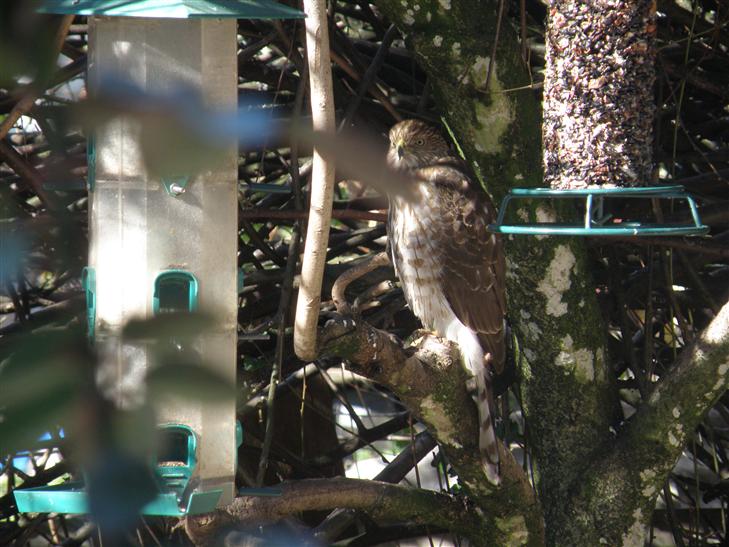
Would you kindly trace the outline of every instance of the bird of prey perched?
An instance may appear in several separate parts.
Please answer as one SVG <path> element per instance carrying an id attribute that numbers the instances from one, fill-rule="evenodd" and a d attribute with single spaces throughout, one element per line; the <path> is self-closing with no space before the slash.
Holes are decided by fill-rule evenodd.
<path id="1" fill-rule="evenodd" d="M 388 244 L 395 271 L 401 282 L 407 303 L 426 329 L 433 331 L 439 336 L 458 344 L 464 364 L 474 377 L 475 397 L 479 412 L 479 448 L 488 480 L 499 485 L 499 458 L 492 415 L 491 369 L 501 372 L 505 358 L 505 262 L 500 239 L 486 229 L 495 217 L 495 207 L 471 176 L 465 163 L 451 153 L 448 145 L 437 129 L 417 120 L 405 120 L 393 126 L 389 133 L 388 165 L 413 179 L 409 197 L 391 196 L 388 223 Z"/>

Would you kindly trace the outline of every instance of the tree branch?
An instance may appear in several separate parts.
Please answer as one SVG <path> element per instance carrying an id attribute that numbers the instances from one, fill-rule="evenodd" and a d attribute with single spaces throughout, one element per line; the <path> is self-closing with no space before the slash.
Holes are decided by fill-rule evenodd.
<path id="1" fill-rule="evenodd" d="M 27 90 L 24 96 L 20 98 L 11 111 L 3 120 L 0 124 L 0 141 L 2 141 L 16 122 L 33 108 L 35 101 L 50 82 L 45 81 L 41 82 L 37 82 Z M 75 17 L 74 15 L 65 15 L 58 18 L 58 27 L 53 42 L 50 59 L 54 64 L 62 48 L 71 25 Z"/>
<path id="2" fill-rule="evenodd" d="M 405 349 L 389 333 L 377 329 L 365 322 L 339 316 L 326 324 L 320 335 L 320 347 L 323 355 L 335 355 L 349 360 L 364 375 L 390 388 L 400 399 L 426 426 L 439 443 L 459 476 L 459 481 L 472 500 L 497 521 L 505 536 L 493 544 L 502 545 L 517 540 L 532 545 L 543 544 L 543 525 L 542 514 L 532 488 L 522 470 L 506 448 L 500 445 L 502 486 L 496 490 L 485 478 L 477 446 L 478 434 L 476 408 L 466 389 L 467 373 L 460 364 L 460 357 L 456 346 L 429 334 L 424 334 Z"/>
<path id="3" fill-rule="evenodd" d="M 273 498 L 246 497 L 236 499 L 233 504 L 209 517 L 189 517 L 186 525 L 190 537 L 199 544 L 208 544 L 221 527 L 274 521 L 301 510 L 348 508 L 363 510 L 378 520 L 405 520 L 441 527 L 469 537 L 475 545 L 544 545 L 544 533 L 542 513 L 531 486 L 519 465 L 507 449 L 500 446 L 502 486 L 495 489 L 485 478 L 477 446 L 478 434 L 476 408 L 466 389 L 467 374 L 461 365 L 457 346 L 425 333 L 406 349 L 392 336 L 364 322 L 338 316 L 325 324 L 318 337 L 319 358 L 333 355 L 350 360 L 366 376 L 390 388 L 413 413 L 426 424 L 445 452 L 470 500 L 480 506 L 476 513 L 450 495 L 367 481 L 352 481 L 348 479 L 314 480 L 285 484 L 282 496 Z"/>
<path id="4" fill-rule="evenodd" d="M 332 479 L 312 479 L 282 483 L 280 496 L 270 497 L 247 496 L 238 498 L 229 506 L 212 514 L 186 518 L 185 527 L 189 537 L 198 545 L 211 545 L 218 534 L 227 527 L 253 526 L 275 522 L 287 516 L 310 510 L 326 510 L 334 508 L 348 508 L 363 511 L 377 521 L 391 522 L 406 521 L 417 524 L 428 524 L 444 528 L 465 536 L 475 545 L 504 545 L 499 539 L 504 537 L 496 519 L 486 516 L 463 499 L 447 494 L 368 480 L 336 478 Z"/>
<path id="5" fill-rule="evenodd" d="M 334 163 L 324 158 L 320 149 L 316 145 L 313 151 L 309 214 L 294 325 L 294 348 L 297 356 L 303 360 L 313 360 L 316 356 L 316 326 L 318 321 L 323 274 L 325 267 L 334 188 Z M 309 86 L 313 129 L 332 135 L 336 131 L 326 8 L 324 0 L 304 0 L 304 9 L 306 13 L 306 45 L 309 70 Z"/>
<path id="6" fill-rule="evenodd" d="M 714 405 L 727 389 L 727 373 L 729 369 L 729 302 L 726 302 L 716 316 L 691 347 L 683 351 L 674 369 L 654 390 L 631 422 L 628 432 L 637 440 L 661 440 L 665 446 L 670 446 L 675 453 L 674 459 L 700 422 L 706 411 Z M 675 432 L 675 443 L 671 435 L 671 430 Z"/>
<path id="7" fill-rule="evenodd" d="M 631 545 L 634 538 L 641 539 L 645 526 L 649 523 L 657 496 L 668 475 L 705 414 L 725 392 L 729 378 L 729 302 L 727 302 L 691 347 L 684 350 L 670 374 L 656 387 L 620 434 L 617 441 L 602 459 L 595 461 L 586 475 L 580 492 L 571 502 L 573 514 L 591 514 L 604 516 L 599 523 L 585 519 L 580 524 L 584 527 L 597 527 L 609 545 Z M 612 509 L 607 511 L 608 503 Z"/>
<path id="8" fill-rule="evenodd" d="M 396 484 L 403 480 L 407 474 L 411 470 L 429 453 L 438 445 L 429 432 L 425 431 L 417 435 L 414 440 L 372 480 Z M 325 520 L 314 529 L 314 536 L 329 544 L 333 543 L 339 535 L 355 520 L 357 513 L 354 509 L 336 509 Z"/>

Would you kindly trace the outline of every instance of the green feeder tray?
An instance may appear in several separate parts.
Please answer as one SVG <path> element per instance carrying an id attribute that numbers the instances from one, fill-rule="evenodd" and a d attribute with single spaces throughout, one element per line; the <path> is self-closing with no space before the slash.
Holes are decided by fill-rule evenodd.
<path id="1" fill-rule="evenodd" d="M 44 0 L 38 9 L 39 13 L 78 15 L 89 15 L 129 17 L 170 18 L 176 19 L 197 18 L 281 19 L 305 18 L 305 14 L 299 10 L 278 3 L 271 0 Z"/>
<path id="2" fill-rule="evenodd" d="M 20 513 L 46 513 L 85 514 L 89 512 L 87 497 L 84 484 L 80 482 L 69 482 L 58 485 L 24 489 L 15 491 L 15 500 Z M 204 492 L 193 492 L 190 496 L 187 505 L 183 507 L 179 506 L 177 494 L 173 492 L 160 493 L 157 497 L 142 508 L 141 513 L 146 515 L 180 517 L 185 515 L 207 513 L 214 510 L 222 493 L 221 489 Z"/>
<path id="3" fill-rule="evenodd" d="M 559 190 L 548 188 L 513 188 L 502 201 L 496 223 L 488 226 L 489 231 L 497 233 L 523 235 L 587 236 L 594 237 L 625 236 L 689 236 L 704 235 L 709 231 L 709 227 L 701 223 L 695 201 L 682 186 L 674 186 L 623 188 L 595 188 L 568 190 Z M 692 219 L 692 224 L 663 224 L 628 221 L 624 222 L 608 223 L 611 217 L 603 213 L 604 201 L 611 198 L 616 199 L 630 198 L 684 200 L 688 203 Z M 507 224 L 505 219 L 508 206 L 513 200 L 540 199 L 584 199 L 585 205 L 584 221 L 579 224 L 567 224 L 543 222 L 537 223 Z"/>
<path id="4" fill-rule="evenodd" d="M 167 424 L 159 427 L 168 438 L 168 445 L 164 454 L 160 454 L 156 474 L 159 492 L 155 499 L 146 504 L 140 512 L 145 515 L 179 517 L 195 514 L 209 513 L 215 509 L 222 494 L 222 489 L 216 488 L 204 491 L 186 492 L 197 463 L 197 439 L 191 428 L 183 424 Z M 19 512 L 24 513 L 48 513 L 85 514 L 89 512 L 88 501 L 84 483 L 80 481 L 72 481 L 56 485 L 15 490 L 14 495 Z M 237 493 L 242 496 L 279 496 L 282 492 L 277 488 L 243 488 Z M 241 425 L 237 421 L 236 428 L 236 445 L 241 446 L 243 433 Z"/>
<path id="5" fill-rule="evenodd" d="M 214 511 L 223 489 L 212 489 L 208 491 L 185 493 L 197 463 L 197 438 L 190 427 L 180 424 L 167 424 L 160 427 L 167 439 L 167 445 L 163 454 L 160 454 L 156 472 L 159 494 L 141 509 L 142 514 L 161 516 L 180 516 Z M 50 512 L 74 514 L 83 514 L 89 512 L 87 496 L 83 482 L 77 481 L 50 486 L 15 490 L 14 494 L 19 511 L 25 513 L 46 513 Z"/>

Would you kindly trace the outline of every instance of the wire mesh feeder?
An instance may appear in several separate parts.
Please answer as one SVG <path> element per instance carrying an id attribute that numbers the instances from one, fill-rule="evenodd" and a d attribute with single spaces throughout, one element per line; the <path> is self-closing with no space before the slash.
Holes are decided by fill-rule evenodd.
<path id="1" fill-rule="evenodd" d="M 702 224 L 695 201 L 681 185 L 672 186 L 617 188 L 595 188 L 560 190 L 548 188 L 514 188 L 503 198 L 496 223 L 489 225 L 488 229 L 493 232 L 507 234 L 536 235 L 587 236 L 595 237 L 616 236 L 689 236 L 704 235 L 709 231 L 709 227 Z M 513 200 L 558 199 L 584 200 L 584 219 L 582 223 L 537 222 L 512 224 L 505 222 L 508 206 Z M 646 222 L 642 220 L 627 220 L 617 219 L 606 211 L 607 200 L 624 199 L 663 199 L 671 201 L 685 201 L 688 205 L 691 217 L 691 223 Z"/>

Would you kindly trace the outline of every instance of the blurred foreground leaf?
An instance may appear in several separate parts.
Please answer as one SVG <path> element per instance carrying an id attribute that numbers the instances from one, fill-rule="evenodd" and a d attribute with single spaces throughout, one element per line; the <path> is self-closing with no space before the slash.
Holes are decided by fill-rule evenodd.
<path id="1" fill-rule="evenodd" d="M 107 534 L 118 535 L 133 527 L 138 520 L 142 507 L 156 496 L 157 488 L 151 467 L 144 461 L 122 449 L 116 449 L 100 455 L 86 473 L 89 508 L 93 518 Z"/>
<path id="2" fill-rule="evenodd" d="M 18 233 L 5 229 L 2 222 L 0 220 L 0 287 L 4 288 L 17 274 L 23 263 L 25 254 L 27 253 L 28 246 L 24 237 Z M 0 201 L 0 215 L 3 215 L 3 208 L 2 201 Z M 4 199 L 0 194 L 0 200 Z"/>
<path id="3" fill-rule="evenodd" d="M 46 431 L 67 421 L 71 410 L 79 400 L 79 396 L 88 385 L 89 357 L 83 337 L 77 329 L 47 330 L 23 335 L 7 348 L 8 356 L 0 365 L 0 453 L 10 453 L 30 446 Z"/>
<path id="4" fill-rule="evenodd" d="M 0 5 L 0 87 L 12 88 L 17 85 L 20 78 L 30 79 L 35 82 L 46 79 L 51 71 L 55 68 L 54 63 L 55 59 L 51 58 L 56 18 L 42 17 L 34 12 L 40 2 L 34 1 L 15 2 L 3 1 Z"/>
<path id="5" fill-rule="evenodd" d="M 11 454 L 33 447 L 39 440 L 41 436 L 55 425 L 66 423 L 76 402 L 75 393 L 70 390 L 58 389 L 42 397 L 29 402 L 25 405 L 19 405 L 2 412 L 0 426 L 0 454 Z"/>
<path id="6" fill-rule="evenodd" d="M 168 340 L 173 338 L 177 340 L 184 340 L 193 338 L 199 335 L 214 324 L 213 317 L 200 313 L 166 313 L 147 319 L 136 319 L 128 321 L 122 332 L 123 338 L 127 340 L 151 341 L 158 340 Z"/>
<path id="7" fill-rule="evenodd" d="M 235 110 L 211 109 L 205 105 L 198 92 L 181 82 L 171 91 L 162 92 L 147 90 L 126 79 L 110 73 L 101 78 L 94 99 L 85 102 L 76 109 L 76 117 L 90 130 L 103 125 L 120 116 L 136 121 L 140 128 L 140 146 L 147 171 L 151 177 L 163 179 L 184 176 L 194 176 L 216 167 L 230 157 L 231 148 L 237 143 L 241 146 L 248 144 L 260 144 L 276 132 L 274 121 L 269 110 L 257 105 L 240 106 Z"/>
<path id="8" fill-rule="evenodd" d="M 158 397 L 172 395 L 207 402 L 223 401 L 227 399 L 234 399 L 236 395 L 235 383 L 215 371 L 200 365 L 195 364 L 168 362 L 152 369 L 147 377 L 147 385 L 149 392 L 150 400 L 154 401 Z"/>
<path id="9" fill-rule="evenodd" d="M 315 147 L 329 160 L 336 163 L 338 172 L 389 194 L 410 197 L 413 178 L 386 166 L 386 140 L 377 135 L 368 135 L 351 131 L 340 132 L 335 135 L 314 131 L 307 127 L 293 124 L 286 131 L 265 105 L 249 103 L 230 110 L 214 110 L 205 106 L 195 91 L 181 85 L 172 91 L 163 93 L 146 90 L 128 80 L 110 74 L 102 77 L 96 100 L 86 102 L 77 109 L 77 117 L 90 128 L 102 125 L 119 116 L 129 117 L 140 124 L 141 148 L 148 171 L 153 177 L 164 178 L 195 175 L 215 167 L 228 154 L 231 144 L 237 142 L 240 147 L 259 146 L 273 137 L 287 132 L 302 144 Z"/>

